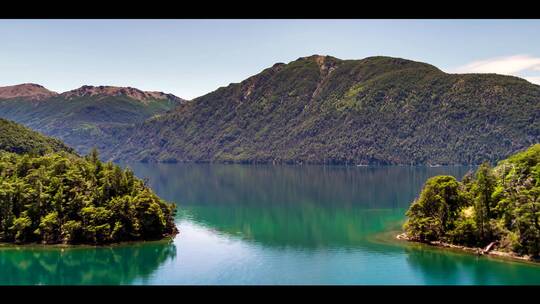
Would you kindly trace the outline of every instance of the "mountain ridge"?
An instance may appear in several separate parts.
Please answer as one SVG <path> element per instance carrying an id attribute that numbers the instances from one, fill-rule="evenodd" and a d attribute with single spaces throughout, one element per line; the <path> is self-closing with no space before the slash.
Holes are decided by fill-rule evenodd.
<path id="1" fill-rule="evenodd" d="M 84 85 L 79 88 L 61 93 L 60 95 L 67 99 L 70 99 L 78 97 L 101 96 L 126 96 L 139 101 L 144 102 L 154 99 L 168 99 L 175 102 L 185 102 L 186 100 L 173 94 L 156 91 L 143 91 L 139 89 L 131 87 L 105 86 L 96 86 Z"/>
<path id="2" fill-rule="evenodd" d="M 0 91 L 8 92 L 3 95 L 11 98 L 0 98 L 0 117 L 17 122 L 49 136 L 59 138 L 82 154 L 86 154 L 94 147 L 101 149 L 105 146 L 115 143 L 116 139 L 114 137 L 118 129 L 122 129 L 134 123 L 143 121 L 150 117 L 164 113 L 187 101 L 174 95 L 155 91 L 147 92 L 129 87 L 99 86 L 82 86 L 80 88 L 62 93 L 55 93 L 48 96 L 28 96 L 27 90 L 14 96 L 12 87 Z M 39 85 L 31 85 L 32 92 L 48 90 Z M 17 92 L 29 87 L 28 85 L 19 85 Z"/>
<path id="3" fill-rule="evenodd" d="M 170 112 L 137 124 L 117 146 L 104 152 L 107 156 L 119 161 L 212 162 L 349 164 L 472 164 L 499 159 L 540 140 L 540 125 L 536 113 L 540 113 L 540 87 L 520 78 L 510 76 L 486 74 L 448 74 L 429 64 L 395 57 L 373 56 L 358 60 L 342 60 L 331 56 L 313 55 L 299 58 L 286 64 L 278 63 L 238 83 L 232 83 L 182 105 Z"/>
<path id="4" fill-rule="evenodd" d="M 278 62 L 238 83 L 231 83 L 187 102 L 135 103 L 129 95 L 142 99 L 156 95 L 131 88 L 104 86 L 84 86 L 71 92 L 73 108 L 64 110 L 66 97 L 52 98 L 36 107 L 25 106 L 18 108 L 11 103 L 0 101 L 0 115 L 62 139 L 82 153 L 95 146 L 101 150 L 104 158 L 120 161 L 279 163 L 416 165 L 421 164 L 478 164 L 484 161 L 495 161 L 540 141 L 540 87 L 518 77 L 494 74 L 450 74 L 428 63 L 387 56 L 372 56 L 357 60 L 315 54 L 299 58 L 287 63 Z"/>
<path id="5" fill-rule="evenodd" d="M 32 83 L 24 83 L 22 84 L 7 86 L 0 87 L 0 99 L 27 98 L 33 100 L 40 100 L 59 95 L 58 93 L 51 91 L 47 89 L 43 86 L 38 84 Z"/>
<path id="6" fill-rule="evenodd" d="M 120 96 L 125 96 L 143 102 L 147 102 L 153 99 L 168 99 L 175 102 L 185 102 L 187 100 L 170 93 L 166 93 L 159 91 L 145 91 L 135 88 L 127 86 L 128 87 L 102 85 L 100 86 L 84 85 L 78 88 L 60 93 L 55 92 L 47 89 L 41 85 L 33 83 L 25 83 L 8 86 L 0 86 L 0 99 L 9 99 L 22 98 L 40 100 L 52 97 L 62 97 L 68 99 L 72 99 L 78 97 L 101 96 L 101 97 Z"/>

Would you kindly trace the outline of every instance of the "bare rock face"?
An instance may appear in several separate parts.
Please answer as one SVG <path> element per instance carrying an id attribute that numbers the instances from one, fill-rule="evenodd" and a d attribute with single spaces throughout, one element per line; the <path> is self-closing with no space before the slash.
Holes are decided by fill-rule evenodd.
<path id="1" fill-rule="evenodd" d="M 111 96 L 125 96 L 145 103 L 152 100 L 168 100 L 176 102 L 183 102 L 184 100 L 172 94 L 167 94 L 162 92 L 148 91 L 143 91 L 135 88 L 129 87 L 101 86 L 92 86 L 86 85 L 77 89 L 62 93 L 61 96 L 67 99 L 79 97 L 100 96 L 104 97 Z"/>
<path id="2" fill-rule="evenodd" d="M 28 83 L 16 85 L 0 87 L 0 99 L 6 99 L 23 98 L 31 100 L 41 100 L 56 96 L 58 95 L 58 93 L 51 91 L 40 85 L 36 84 Z"/>

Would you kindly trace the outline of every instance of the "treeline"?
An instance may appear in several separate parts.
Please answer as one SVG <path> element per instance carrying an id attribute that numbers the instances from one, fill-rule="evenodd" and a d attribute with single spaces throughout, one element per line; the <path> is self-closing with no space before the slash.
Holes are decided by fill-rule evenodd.
<path id="1" fill-rule="evenodd" d="M 65 152 L 53 153 L 42 155 L 18 154 L 0 151 L 0 241 L 22 243 L 35 242 L 50 243 L 84 243 L 99 244 L 123 241 L 159 239 L 177 233 L 174 221 L 175 206 L 162 200 L 142 181 L 134 176 L 133 172 L 129 169 L 122 170 L 119 166 L 99 161 L 96 149 L 84 158 Z"/>
<path id="2" fill-rule="evenodd" d="M 516 154 L 501 162 L 493 169 L 486 162 L 480 166 L 475 173 L 468 173 L 460 182 L 451 176 L 436 176 L 427 181 L 419 197 L 411 206 L 407 212 L 408 219 L 404 227 L 409 238 L 422 242 L 439 241 L 474 247 L 483 246 L 494 242 L 498 250 L 536 257 L 540 255 L 540 144 L 536 144 L 525 151 Z"/>

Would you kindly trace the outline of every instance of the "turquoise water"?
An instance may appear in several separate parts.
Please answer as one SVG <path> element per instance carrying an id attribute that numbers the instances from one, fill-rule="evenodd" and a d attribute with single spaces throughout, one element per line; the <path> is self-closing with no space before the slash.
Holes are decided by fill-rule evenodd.
<path id="1" fill-rule="evenodd" d="M 470 168 L 464 167 L 357 167 L 152 164 L 129 164 L 139 177 L 147 178 L 150 185 L 163 198 L 179 205 L 177 222 L 180 232 L 174 240 L 103 247 L 64 248 L 37 246 L 0 246 L 0 284 L 277 284 L 540 284 L 540 266 L 485 257 L 394 240 L 404 220 L 404 212 L 428 176 L 448 174 L 460 177 Z"/>

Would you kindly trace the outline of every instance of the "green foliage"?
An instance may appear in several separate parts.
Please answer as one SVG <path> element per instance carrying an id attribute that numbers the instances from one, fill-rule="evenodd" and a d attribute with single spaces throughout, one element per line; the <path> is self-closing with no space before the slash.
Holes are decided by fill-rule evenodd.
<path id="1" fill-rule="evenodd" d="M 471 191 L 474 196 L 475 212 L 475 220 L 476 226 L 479 232 L 479 240 L 483 241 L 491 238 L 491 234 L 489 221 L 492 217 L 493 202 L 492 197 L 494 190 L 496 181 L 491 169 L 489 163 L 483 163 L 476 172 L 475 180 L 472 187 Z"/>
<path id="2" fill-rule="evenodd" d="M 285 64 L 277 64 L 239 83 L 232 84 L 180 105 L 164 100 L 144 103 L 122 96 L 77 96 L 67 99 L 62 95 L 34 102 L 30 100 L 0 100 L 0 116 L 16 121 L 46 134 L 60 138 L 83 155 L 96 146 L 105 159 L 117 160 L 174 162 L 187 161 L 204 162 L 358 164 L 479 164 L 485 161 L 494 162 L 540 141 L 540 86 L 515 77 L 490 74 L 447 74 L 428 64 L 392 57 L 371 57 L 360 60 L 342 60 L 328 56 L 310 56 Z"/>
<path id="3" fill-rule="evenodd" d="M 93 151 L 85 159 L 65 152 L 53 153 L 41 156 L 18 155 L 13 153 L 0 152 L 0 241 L 6 242 L 81 243 L 99 244 L 123 241 L 157 239 L 175 233 L 174 216 L 175 208 L 173 204 L 166 203 L 157 196 L 140 180 L 136 178 L 130 169 L 123 170 L 112 163 L 101 163 L 97 151 Z"/>
<path id="4" fill-rule="evenodd" d="M 59 140 L 44 136 L 38 133 L 20 125 L 14 122 L 3 119 L 0 118 L 0 151 L 4 151 L 16 153 L 28 153 L 36 155 L 41 155 L 45 153 L 64 151 L 71 153 L 74 151 Z"/>
<path id="5" fill-rule="evenodd" d="M 470 207 L 463 208 L 455 220 L 453 229 L 448 229 L 448 233 L 445 235 L 447 240 L 452 243 L 461 244 L 474 244 L 478 243 L 477 227 L 477 223 L 475 219 L 475 211 L 473 206 L 468 206 Z"/>
<path id="6" fill-rule="evenodd" d="M 411 237 L 416 238 L 422 241 L 431 241 L 441 239 L 445 234 L 454 224 L 453 222 L 456 215 L 465 202 L 460 190 L 458 181 L 453 176 L 436 176 L 427 181 L 419 197 L 411 206 L 407 213 L 410 219 L 405 225 L 405 229 Z"/>
<path id="7" fill-rule="evenodd" d="M 447 74 L 428 64 L 396 58 L 372 57 L 359 60 L 342 60 L 328 56 L 310 56 L 285 64 L 277 64 L 239 83 L 234 83 L 188 102 L 169 112 L 147 120 L 115 135 L 111 145 L 99 146 L 105 156 L 116 160 L 174 162 L 299 163 L 335 164 L 479 164 L 485 161 L 494 162 L 540 141 L 540 87 L 519 78 L 492 74 Z"/>
<path id="8" fill-rule="evenodd" d="M 408 219 L 404 226 L 408 234 L 412 237 L 422 241 L 431 241 L 438 240 L 470 246 L 484 246 L 489 243 L 496 242 L 501 249 L 524 255 L 540 256 L 540 144 L 536 144 L 524 151 L 511 156 L 507 159 L 500 162 L 494 169 L 487 164 L 482 164 L 477 170 L 473 177 L 469 174 L 460 182 L 452 183 L 452 189 L 457 192 L 454 197 L 463 198 L 464 203 L 450 204 L 451 200 L 447 199 L 449 177 L 443 176 L 435 177 L 427 181 L 418 200 L 413 203 L 407 213 Z M 454 212 L 449 212 L 451 206 L 455 206 Z"/>

